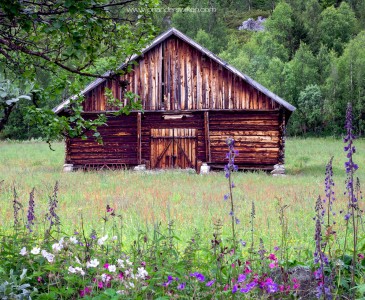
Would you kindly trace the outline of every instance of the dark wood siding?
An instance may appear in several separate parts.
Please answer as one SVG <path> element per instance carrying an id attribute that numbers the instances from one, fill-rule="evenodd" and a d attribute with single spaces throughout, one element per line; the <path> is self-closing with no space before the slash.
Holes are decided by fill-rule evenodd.
<path id="1" fill-rule="evenodd" d="M 241 78 L 197 49 L 175 36 L 172 36 L 154 47 L 137 60 L 138 65 L 134 67 L 131 73 L 121 76 L 120 80 L 128 80 L 127 90 L 139 94 L 144 110 L 189 110 L 212 109 L 256 109 L 263 110 L 278 109 L 280 105 L 250 85 Z M 104 94 L 105 87 L 111 88 L 116 98 L 121 99 L 121 89 L 116 81 L 111 82 L 103 82 L 85 95 L 84 111 L 102 111 L 114 108 L 107 106 Z"/>
<path id="2" fill-rule="evenodd" d="M 283 118 L 280 111 L 260 111 L 250 110 L 248 111 L 202 111 L 179 113 L 157 112 L 147 112 L 141 115 L 141 122 L 140 127 L 141 133 L 140 142 L 141 162 L 149 164 L 151 160 L 152 131 L 175 129 L 192 130 L 196 142 L 190 151 L 194 151 L 194 156 L 197 160 L 191 163 L 196 167 L 196 161 L 200 160 L 216 167 L 222 167 L 227 163 L 226 156 L 227 150 L 226 139 L 231 136 L 236 140 L 235 147 L 239 152 L 235 162 L 242 168 L 265 169 L 270 169 L 281 160 L 283 146 L 281 137 L 280 124 Z M 88 165 L 92 166 L 103 165 L 124 164 L 128 166 L 137 165 L 139 161 L 138 137 L 137 133 L 138 123 L 138 113 L 133 113 L 128 116 L 109 117 L 107 124 L 99 129 L 103 139 L 103 145 L 99 145 L 91 136 L 86 140 L 78 138 L 72 139 L 67 142 L 66 162 L 76 165 Z M 160 152 L 164 149 L 156 149 Z"/>
<path id="3" fill-rule="evenodd" d="M 267 169 L 271 169 L 273 165 L 278 164 L 279 154 L 280 135 L 279 128 L 279 111 L 247 111 L 245 112 L 210 112 L 209 119 L 211 160 L 213 164 L 223 165 L 226 163 L 225 156 L 227 150 L 226 139 L 232 136 L 235 140 L 235 148 L 239 153 L 235 160 L 236 164 L 242 167 L 248 168 Z"/>
<path id="4" fill-rule="evenodd" d="M 91 165 L 133 164 L 137 164 L 137 114 L 132 114 L 128 116 L 116 117 L 108 117 L 107 126 L 100 127 L 99 131 L 103 139 L 103 144 L 98 144 L 92 136 L 92 132 L 88 134 L 88 139 L 84 140 L 80 138 L 74 138 L 67 141 L 66 158 L 66 163 L 71 163 L 75 165 Z M 88 117 L 92 117 L 90 114 Z"/>

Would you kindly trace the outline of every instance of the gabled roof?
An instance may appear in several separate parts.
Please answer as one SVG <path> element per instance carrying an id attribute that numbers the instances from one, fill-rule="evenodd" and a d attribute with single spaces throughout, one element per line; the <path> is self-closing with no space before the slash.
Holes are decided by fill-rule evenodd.
<path id="1" fill-rule="evenodd" d="M 296 108 L 292 105 L 257 82 L 245 74 L 241 72 L 221 59 L 210 51 L 197 43 L 191 39 L 175 28 L 171 28 L 154 39 L 151 44 L 142 50 L 141 54 L 137 55 L 138 54 L 133 55 L 128 61 L 133 61 L 140 57 L 151 49 L 171 36 L 175 36 L 179 38 L 206 55 L 216 62 L 232 72 L 252 86 L 291 112 L 293 112 Z M 106 80 L 103 78 L 99 78 L 94 81 L 85 87 L 85 89 L 80 92 L 81 96 L 85 94 Z M 70 100 L 76 97 L 78 95 L 75 95 L 62 102 L 60 105 L 56 106 L 53 110 L 56 114 L 61 112 L 70 102 Z M 123 69 L 127 64 L 127 62 L 119 66 L 118 69 Z M 104 76 L 108 76 L 112 73 L 109 71 L 104 74 Z"/>

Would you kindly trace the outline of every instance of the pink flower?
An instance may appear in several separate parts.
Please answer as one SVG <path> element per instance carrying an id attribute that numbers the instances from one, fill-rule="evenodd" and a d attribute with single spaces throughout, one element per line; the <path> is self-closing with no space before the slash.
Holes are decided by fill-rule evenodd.
<path id="1" fill-rule="evenodd" d="M 271 255 L 270 253 L 268 257 L 271 261 L 272 260 L 276 261 L 277 260 L 277 256 L 276 258 L 275 254 L 271 253 Z"/>
<path id="2" fill-rule="evenodd" d="M 284 285 L 279 285 L 279 289 L 282 293 L 285 289 Z"/>
<path id="3" fill-rule="evenodd" d="M 253 271 L 248 267 L 246 267 L 244 273 L 247 274 L 251 273 Z"/>
<path id="4" fill-rule="evenodd" d="M 229 287 L 229 285 L 227 283 L 224 287 L 224 291 L 227 291 Z"/>
<path id="5" fill-rule="evenodd" d="M 40 278 L 39 276 L 37 279 L 38 282 L 41 282 L 42 280 L 41 276 Z"/>
<path id="6" fill-rule="evenodd" d="M 359 253 L 358 256 L 359 260 L 363 260 L 365 258 L 364 254 Z"/>
<path id="7" fill-rule="evenodd" d="M 108 263 L 105 263 L 103 267 L 106 269 L 108 269 L 109 265 Z"/>
<path id="8" fill-rule="evenodd" d="M 270 262 L 269 267 L 272 269 L 276 267 L 278 267 L 278 266 L 277 262 L 273 262 L 275 263 L 271 263 Z"/>
<path id="9" fill-rule="evenodd" d="M 97 283 L 99 284 L 97 284 L 99 289 L 102 289 L 103 288 L 103 284 L 100 280 L 100 282 Z"/>
<path id="10" fill-rule="evenodd" d="M 90 289 L 92 288 L 86 287 L 82 290 L 80 291 L 79 292 L 80 297 L 85 297 L 86 295 L 90 295 L 92 290 Z"/>
<path id="11" fill-rule="evenodd" d="M 119 273 L 118 276 L 119 279 L 122 280 L 123 280 L 124 276 L 123 273 Z"/>

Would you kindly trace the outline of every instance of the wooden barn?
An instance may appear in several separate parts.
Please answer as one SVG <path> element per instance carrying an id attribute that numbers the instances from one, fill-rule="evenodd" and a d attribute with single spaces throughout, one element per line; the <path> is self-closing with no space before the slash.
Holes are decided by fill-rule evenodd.
<path id="1" fill-rule="evenodd" d="M 222 168 L 227 162 L 225 158 L 227 150 L 226 141 L 227 137 L 233 137 L 236 141 L 236 149 L 240 151 L 235 163 L 242 169 L 255 169 L 272 170 L 274 165 L 284 163 L 285 128 L 294 107 L 249 77 L 228 64 L 177 30 L 173 28 L 158 36 L 141 54 L 131 57 L 136 64 L 130 73 L 120 76 L 120 81 L 101 79 L 97 79 L 86 87 L 81 93 L 86 97 L 83 104 L 85 116 L 90 117 L 113 111 L 113 107 L 108 107 L 104 92 L 106 87 L 110 88 L 116 98 L 126 101 L 123 94 L 126 90 L 138 94 L 143 106 L 143 111 L 132 111 L 129 115 L 113 116 L 108 117 L 107 125 L 99 129 L 103 139 L 103 144 L 99 144 L 92 138 L 85 140 L 75 138 L 67 140 L 65 162 L 77 168 L 114 167 L 131 167 L 145 163 L 148 168 L 197 168 L 203 161 L 214 168 Z M 54 109 L 55 113 L 64 113 L 70 100 L 66 100 Z M 127 65 L 121 65 L 122 70 Z"/>

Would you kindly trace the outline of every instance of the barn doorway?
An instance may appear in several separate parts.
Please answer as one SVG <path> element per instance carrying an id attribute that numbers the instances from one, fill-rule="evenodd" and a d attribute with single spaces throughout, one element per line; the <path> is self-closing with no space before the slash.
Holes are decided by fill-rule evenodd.
<path id="1" fill-rule="evenodd" d="M 151 129 L 151 167 L 154 168 L 166 169 L 173 168 L 180 168 L 184 169 L 189 168 L 195 168 L 196 160 L 196 129 L 188 128 L 167 128 L 165 129 Z"/>

